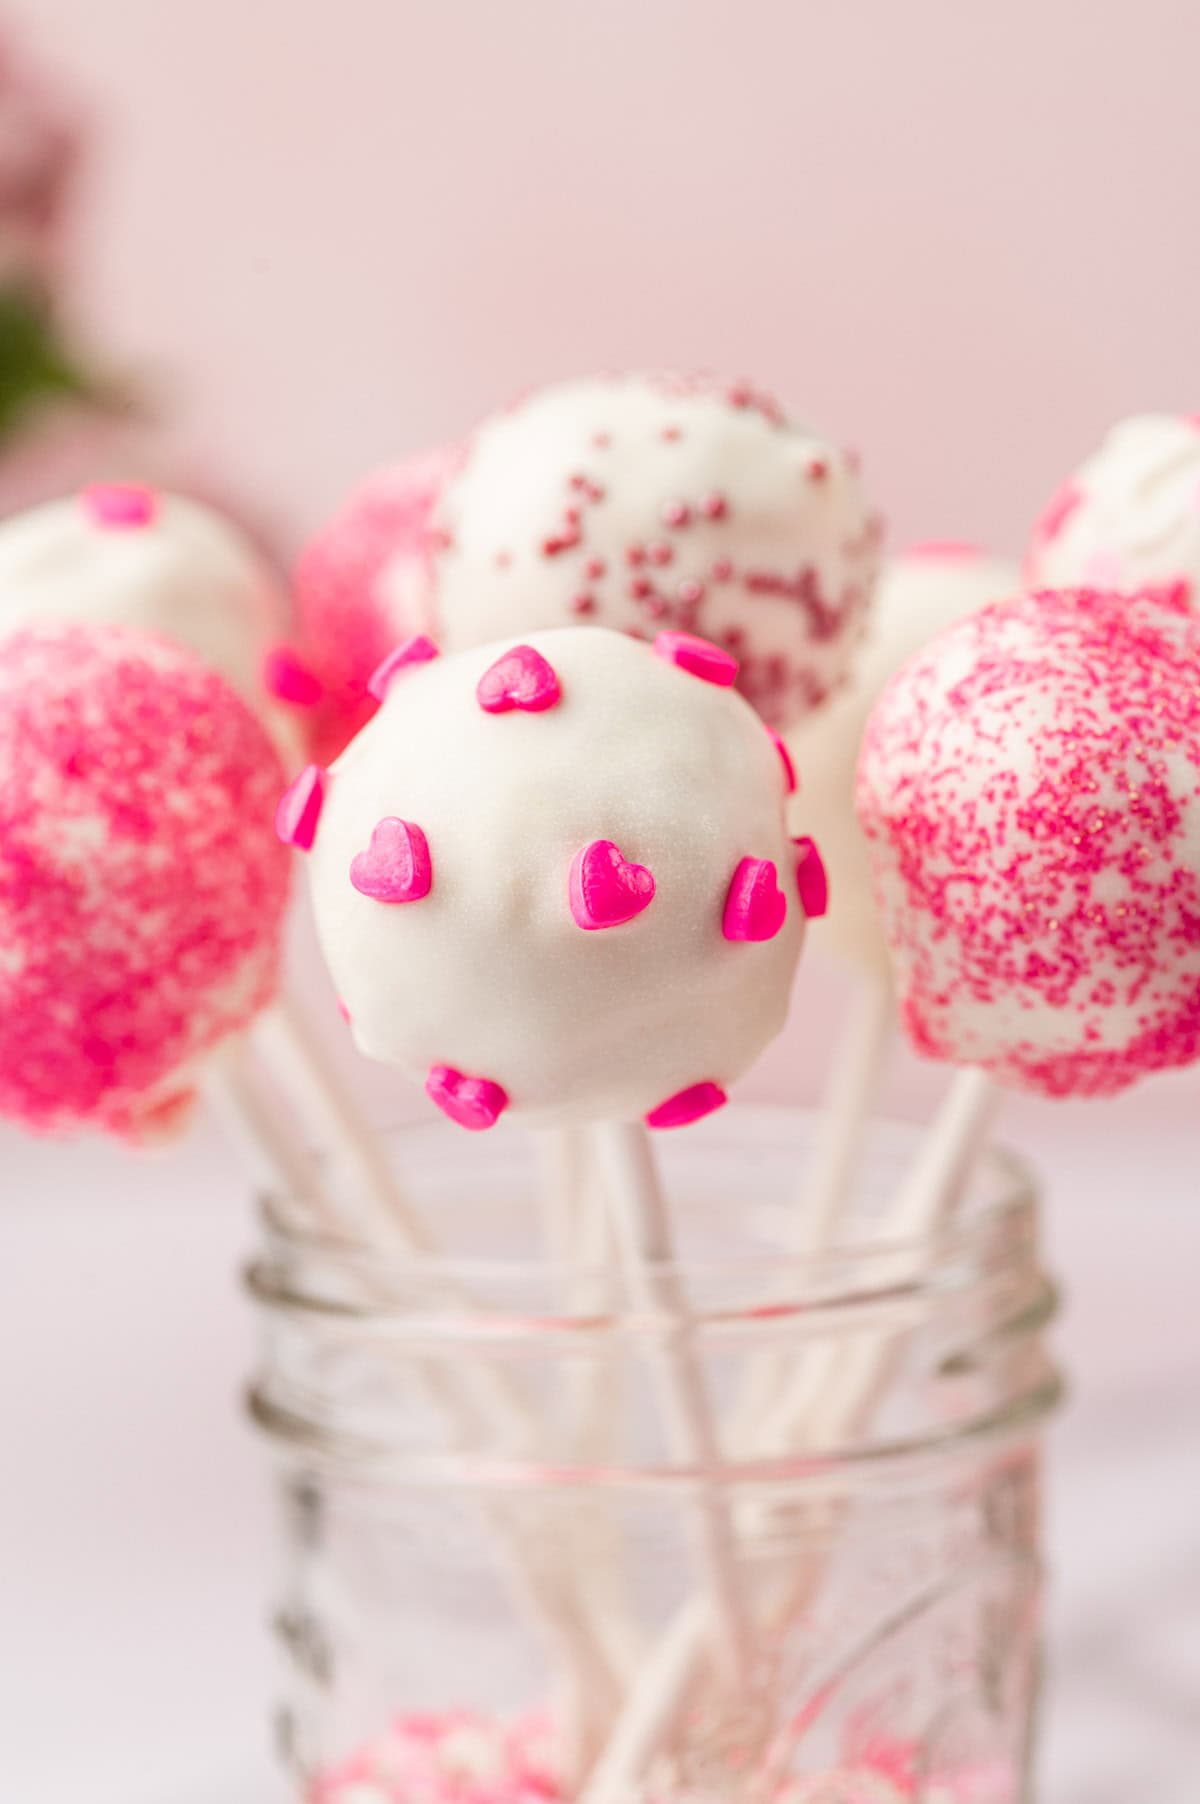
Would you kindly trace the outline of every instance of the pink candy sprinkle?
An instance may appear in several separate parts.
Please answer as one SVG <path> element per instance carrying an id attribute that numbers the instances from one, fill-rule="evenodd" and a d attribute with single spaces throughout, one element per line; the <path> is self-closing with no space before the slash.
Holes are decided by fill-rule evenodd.
<path id="1" fill-rule="evenodd" d="M 777 753 L 784 771 L 786 791 L 788 795 L 796 793 L 798 786 L 798 780 L 794 762 L 786 744 L 779 734 L 768 725 L 765 729 Z"/>
<path id="2" fill-rule="evenodd" d="M 434 660 L 440 655 L 437 645 L 425 635 L 414 635 L 401 643 L 376 666 L 367 682 L 368 693 L 380 702 L 384 700 L 392 683 L 401 672 L 416 665 Z"/>
<path id="3" fill-rule="evenodd" d="M 317 706 L 324 694 L 324 686 L 293 647 L 282 644 L 269 649 L 264 655 L 261 668 L 261 679 L 264 690 L 279 700 L 294 706 L 307 708 Z"/>
<path id="4" fill-rule="evenodd" d="M 511 711 L 542 712 L 556 705 L 561 698 L 561 687 L 554 669 L 535 649 L 527 645 L 518 645 L 494 662 L 479 680 L 476 693 L 480 707 L 491 714 Z"/>
<path id="5" fill-rule="evenodd" d="M 350 866 L 350 883 L 361 894 L 379 902 L 394 904 L 416 901 L 428 895 L 432 886 L 432 864 L 426 836 L 419 826 L 396 817 L 385 817 L 374 827 L 368 849 L 356 855 Z"/>
<path id="6" fill-rule="evenodd" d="M 728 1102 L 726 1092 L 713 1081 L 702 1081 L 676 1093 L 645 1115 L 646 1124 L 651 1128 L 664 1129 L 686 1126 L 721 1108 Z"/>
<path id="7" fill-rule="evenodd" d="M 829 895 L 827 874 L 819 852 L 812 838 L 805 836 L 792 840 L 797 854 L 796 875 L 797 893 L 804 913 L 808 919 L 820 918 L 827 913 Z"/>
<path id="8" fill-rule="evenodd" d="M 680 528 L 686 526 L 691 518 L 691 510 L 687 503 L 680 499 L 673 499 L 666 502 L 661 509 L 661 517 L 665 525 L 674 528 Z"/>
<path id="9" fill-rule="evenodd" d="M 738 669 L 738 660 L 710 642 L 694 635 L 680 632 L 669 631 L 657 634 L 654 643 L 654 652 L 661 658 L 675 664 L 688 673 L 718 686 L 729 687 L 734 683 Z"/>
<path id="10" fill-rule="evenodd" d="M 320 766 L 313 764 L 305 768 L 287 789 L 278 804 L 275 816 L 275 831 L 281 841 L 302 851 L 310 851 L 313 845 L 323 804 L 327 779 L 326 773 Z"/>
<path id="11" fill-rule="evenodd" d="M 158 497 L 153 489 L 144 485 L 97 483 L 84 489 L 80 497 L 82 505 L 94 524 L 105 528 L 128 529 L 144 528 L 154 523 L 158 510 Z"/>
<path id="12" fill-rule="evenodd" d="M 508 1096 L 503 1088 L 490 1080 L 467 1076 L 446 1065 L 435 1065 L 430 1069 L 425 1086 L 426 1093 L 439 1109 L 458 1125 L 471 1131 L 482 1131 L 492 1128 L 508 1105 Z"/>
<path id="13" fill-rule="evenodd" d="M 736 942 L 765 942 L 775 937 L 783 926 L 787 911 L 787 901 L 778 884 L 777 869 L 773 861 L 745 857 L 739 864 L 730 885 L 723 914 L 722 932 L 726 940 Z"/>
<path id="14" fill-rule="evenodd" d="M 585 930 L 592 931 L 619 926 L 633 919 L 648 907 L 655 895 L 655 879 L 648 868 L 626 860 L 612 841 L 594 841 L 576 854 L 569 873 L 568 892 L 569 905 L 576 924 Z"/>

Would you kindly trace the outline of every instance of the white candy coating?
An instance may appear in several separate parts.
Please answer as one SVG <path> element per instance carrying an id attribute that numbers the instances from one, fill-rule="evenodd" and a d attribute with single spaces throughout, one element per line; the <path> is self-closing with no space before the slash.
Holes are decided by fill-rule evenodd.
<path id="1" fill-rule="evenodd" d="M 590 627 L 524 636 L 558 676 L 562 700 L 540 711 L 485 712 L 476 697 L 478 680 L 518 641 L 508 640 L 400 670 L 379 712 L 331 769 L 309 865 L 318 933 L 360 1050 L 422 1078 L 439 1064 L 503 1087 L 512 1117 L 537 1126 L 600 1118 L 635 1119 L 696 1084 L 726 1085 L 744 1071 L 782 1026 L 804 927 L 785 820 L 783 763 L 759 719 L 734 691 L 700 679 L 623 636 Z M 655 879 L 654 898 L 623 925 L 587 930 L 579 924 L 568 889 L 576 854 L 595 841 L 610 841 Z M 433 885 L 419 900 L 380 902 L 351 885 L 351 864 L 369 848 L 377 824 L 388 817 L 417 825 L 428 843 Z M 774 862 L 787 914 L 775 937 L 752 943 L 723 937 L 723 912 L 735 873 L 744 858 Z"/>
<path id="2" fill-rule="evenodd" d="M 25 627 L 54 623 L 126 626 L 168 638 L 195 651 L 208 666 L 226 678 L 270 725 L 287 738 L 286 716 L 265 693 L 262 682 L 263 656 L 288 635 L 288 610 L 283 586 L 247 539 L 214 511 L 185 498 L 139 488 L 98 489 L 44 504 L 0 523 L 0 638 Z"/>
<path id="3" fill-rule="evenodd" d="M 992 601 L 1017 592 L 1021 581 L 1016 565 L 962 544 L 920 546 L 884 565 L 869 626 L 848 686 L 812 719 L 787 736 L 801 781 L 790 811 L 796 831 L 812 836 L 819 846 L 829 879 L 830 911 L 815 928 L 815 944 L 826 946 L 842 959 L 883 978 L 889 967 L 888 947 L 873 896 L 869 852 L 855 809 L 855 778 L 867 718 L 888 680 L 911 656 L 948 627 Z"/>
<path id="4" fill-rule="evenodd" d="M 1200 605 L 1200 417 L 1155 414 L 1130 417 L 1112 428 L 1097 449 L 1059 491 L 1045 511 L 1032 540 L 1025 574 L 1031 587 L 1088 586 L 1121 590 L 1186 581 L 1193 607 Z"/>
<path id="5" fill-rule="evenodd" d="M 565 382 L 545 388 L 486 422 L 469 441 L 462 470 L 447 482 L 433 517 L 440 544 L 431 561 L 431 600 L 437 635 L 449 651 L 540 628 L 588 622 L 650 638 L 666 627 L 692 632 L 727 647 L 740 661 L 738 687 L 774 726 L 797 721 L 844 680 L 869 609 L 882 527 L 865 496 L 852 458 L 828 441 L 785 420 L 773 402 L 746 387 L 671 377 L 625 375 Z"/>

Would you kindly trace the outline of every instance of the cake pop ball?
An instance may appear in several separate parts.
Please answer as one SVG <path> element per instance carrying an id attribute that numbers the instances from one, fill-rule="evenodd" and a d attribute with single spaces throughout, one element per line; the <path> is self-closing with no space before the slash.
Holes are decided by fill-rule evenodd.
<path id="1" fill-rule="evenodd" d="M 309 864 L 318 935 L 361 1051 L 418 1076 L 433 1101 L 464 1127 L 487 1128 L 504 1115 L 537 1127 L 609 1118 L 673 1127 L 708 1113 L 782 1025 L 805 924 L 785 818 L 786 773 L 769 733 L 733 689 L 693 674 L 683 661 L 692 649 L 666 638 L 659 650 L 598 628 L 562 628 L 443 657 L 399 663 L 379 712 L 326 775 Z"/>
<path id="2" fill-rule="evenodd" d="M 126 628 L 45 626 L 19 633 L 0 645 L 0 1113 L 40 1133 L 99 1128 L 136 1140 L 159 1137 L 186 1111 L 206 1058 L 221 1041 L 247 1027 L 278 986 L 289 858 L 271 831 L 271 810 L 283 778 L 281 764 L 259 721 L 229 685 L 188 650 Z"/>
<path id="3" fill-rule="evenodd" d="M 285 589 L 249 541 L 215 512 L 195 502 L 140 485 L 105 484 L 42 505 L 0 523 L 0 636 L 31 626 L 57 622 L 125 626 L 165 637 L 189 648 L 233 685 L 285 740 L 294 729 L 291 705 L 315 701 L 317 688 L 301 664 L 280 650 L 289 627 Z"/>
<path id="4" fill-rule="evenodd" d="M 1030 587 L 1084 586 L 1129 591 L 1184 582 L 1193 608 L 1200 605 L 1200 416 L 1153 415 L 1132 416 L 1111 429 L 1100 445 L 1052 499 L 1035 530 L 1025 566 Z"/>
<path id="5" fill-rule="evenodd" d="M 811 835 L 819 845 L 826 866 L 833 905 L 815 933 L 814 945 L 828 947 L 836 956 L 880 979 L 887 979 L 890 957 L 873 895 L 869 852 L 855 810 L 855 781 L 860 750 L 868 718 L 886 683 L 914 652 L 952 624 L 992 602 L 1017 592 L 1021 585 L 1017 566 L 968 544 L 945 540 L 916 546 L 885 565 L 862 646 L 848 685 L 811 719 L 788 735 L 789 748 L 805 778 L 792 802 L 791 816 L 796 831 Z"/>
<path id="6" fill-rule="evenodd" d="M 444 486 L 434 509 L 433 618 L 446 650 L 459 649 L 507 634 L 577 623 L 601 624 L 651 640 L 664 629 L 699 635 L 735 653 L 742 693 L 775 726 L 795 721 L 825 700 L 846 676 L 871 600 L 881 531 L 850 456 L 814 433 L 788 421 L 774 402 L 743 384 L 726 385 L 674 376 L 624 375 L 563 382 L 536 392 L 484 423 L 469 441 L 462 469 Z"/>
<path id="7" fill-rule="evenodd" d="M 885 690 L 869 722 L 860 768 L 857 806 L 871 849 L 876 892 L 891 949 L 901 1017 L 914 1046 L 926 1055 L 982 1068 L 1003 1082 L 1052 1096 L 1108 1095 L 1153 1070 L 1188 1064 L 1200 1054 L 1200 622 L 1182 607 L 1144 597 L 1070 591 L 1037 593 L 994 605 L 949 631 L 910 661 Z"/>

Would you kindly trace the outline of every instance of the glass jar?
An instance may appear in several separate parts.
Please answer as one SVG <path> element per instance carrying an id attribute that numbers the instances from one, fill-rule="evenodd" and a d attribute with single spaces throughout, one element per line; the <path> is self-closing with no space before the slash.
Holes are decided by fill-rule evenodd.
<path id="1" fill-rule="evenodd" d="M 926 1244 L 887 1242 L 881 1217 L 917 1142 L 914 1129 L 872 1127 L 852 1208 L 834 1251 L 797 1254 L 795 1194 L 808 1126 L 798 1114 L 735 1110 L 658 1144 L 671 1201 L 687 1323 L 627 1306 L 595 1182 L 586 1173 L 549 1190 L 531 1145 L 515 1134 L 474 1137 L 434 1124 L 397 1140 L 396 1165 L 438 1239 L 438 1256 L 395 1256 L 310 1235 L 267 1207 L 265 1244 L 248 1275 L 263 1334 L 250 1405 L 278 1466 L 284 1564 L 275 1622 L 285 1665 L 278 1734 L 299 1796 L 316 1804 L 542 1804 L 566 1798 L 617 1804 L 1026 1804 L 1040 1659 L 1039 1438 L 1060 1383 L 1042 1339 L 1055 1299 L 1038 1261 L 1036 1197 L 1027 1173 L 1005 1154 L 986 1157 L 954 1222 Z M 720 1465 L 708 1469 L 676 1459 L 651 1374 L 666 1345 L 683 1346 L 719 1424 Z M 706 1589 L 697 1523 L 717 1510 L 733 1551 L 743 1638 L 734 1656 Z"/>

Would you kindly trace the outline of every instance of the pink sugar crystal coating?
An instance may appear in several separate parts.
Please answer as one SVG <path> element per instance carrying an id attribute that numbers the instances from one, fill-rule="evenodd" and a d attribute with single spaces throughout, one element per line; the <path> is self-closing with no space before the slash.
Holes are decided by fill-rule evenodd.
<path id="1" fill-rule="evenodd" d="M 194 1086 L 193 1062 L 249 1023 L 277 989 L 290 866 L 270 827 L 285 777 L 259 721 L 226 683 L 187 651 L 128 629 L 47 627 L 16 634 L 0 652 L 0 1113 L 36 1131 L 61 1132 L 93 1126 L 132 1138 L 161 1131 L 164 1111 L 178 1119 Z"/>
<path id="2" fill-rule="evenodd" d="M 372 674 L 402 638 L 425 632 L 431 625 L 429 606 L 429 562 L 438 541 L 431 520 L 444 482 L 461 462 L 462 451 L 453 447 L 424 454 L 376 473 L 359 486 L 334 518 L 305 547 L 296 563 L 293 586 L 300 646 L 328 694 L 318 727 L 317 751 L 330 761 L 374 710 L 367 686 Z"/>
<path id="3" fill-rule="evenodd" d="M 274 817 L 276 834 L 281 842 L 302 851 L 310 851 L 314 843 L 325 793 L 326 774 L 320 766 L 308 765 L 293 781 L 280 799 Z"/>
<path id="4" fill-rule="evenodd" d="M 479 680 L 476 692 L 480 707 L 491 713 L 503 713 L 515 710 L 526 712 L 542 712 L 556 705 L 562 697 L 558 676 L 546 659 L 529 645 L 517 645 L 496 660 Z"/>
<path id="5" fill-rule="evenodd" d="M 773 938 L 782 928 L 787 912 L 787 899 L 779 887 L 777 870 L 773 861 L 746 857 L 741 860 L 732 880 L 724 908 L 722 929 L 725 940 L 744 942 L 762 942 Z"/>
<path id="6" fill-rule="evenodd" d="M 354 856 L 350 869 L 350 883 L 362 894 L 385 904 L 400 904 L 421 900 L 429 894 L 433 883 L 432 862 L 426 836 L 419 826 L 396 817 L 386 817 L 373 828 L 368 849 Z"/>
<path id="7" fill-rule="evenodd" d="M 568 896 L 571 913 L 577 925 L 588 931 L 619 926 L 633 919 L 649 906 L 655 895 L 655 879 L 645 866 L 627 861 L 612 841 L 594 841 L 576 854 L 569 873 Z"/>
<path id="8" fill-rule="evenodd" d="M 822 918 L 827 912 L 829 904 L 829 886 L 824 864 L 815 842 L 810 837 L 800 837 L 792 841 L 796 851 L 796 876 L 797 892 L 804 913 L 808 919 Z"/>
<path id="9" fill-rule="evenodd" d="M 472 1131 L 483 1131 L 493 1127 L 508 1104 L 508 1097 L 503 1087 L 491 1080 L 467 1076 L 447 1065 L 438 1065 L 431 1068 L 425 1084 L 426 1095 L 457 1125 Z"/>
<path id="10" fill-rule="evenodd" d="M 384 658 L 371 674 L 367 686 L 369 694 L 378 702 L 383 701 L 393 681 L 404 671 L 416 665 L 436 659 L 439 655 L 438 647 L 427 635 L 419 634 L 406 639 Z"/>
<path id="11" fill-rule="evenodd" d="M 158 498 L 154 490 L 144 485 L 126 484 L 94 484 L 82 491 L 80 500 L 89 517 L 98 527 L 114 529 L 140 529 L 152 525 L 158 512 Z"/>
<path id="12" fill-rule="evenodd" d="M 1200 1056 L 1200 622 L 1175 607 L 1141 597 L 1065 590 L 997 604 L 952 630 L 911 662 L 884 693 L 868 728 L 859 775 L 859 813 L 872 847 L 876 887 L 895 965 L 902 1020 L 916 1048 L 929 1056 L 982 1066 L 1003 1081 L 1053 1096 L 1116 1093 L 1148 1071 L 1187 1064 Z"/>
<path id="13" fill-rule="evenodd" d="M 654 641 L 654 652 L 666 661 L 675 663 L 682 669 L 702 680 L 724 687 L 732 686 L 738 673 L 738 661 L 726 651 L 692 634 L 670 631 L 658 633 Z"/>
<path id="14" fill-rule="evenodd" d="M 726 1093 L 718 1084 L 707 1080 L 695 1084 L 677 1093 L 654 1108 L 645 1117 L 646 1125 L 656 1129 L 666 1129 L 686 1126 L 723 1107 L 729 1101 Z"/>
<path id="15" fill-rule="evenodd" d="M 270 647 L 263 658 L 261 677 L 264 690 L 270 695 L 290 705 L 305 708 L 315 707 L 322 699 L 324 692 L 323 684 L 295 649 L 287 644 Z"/>

